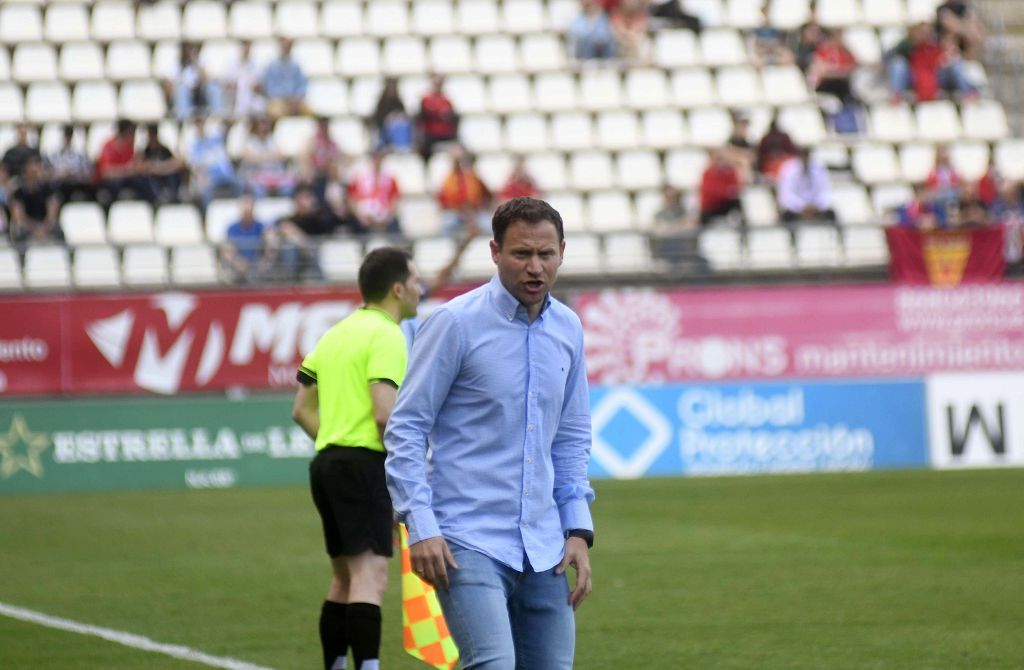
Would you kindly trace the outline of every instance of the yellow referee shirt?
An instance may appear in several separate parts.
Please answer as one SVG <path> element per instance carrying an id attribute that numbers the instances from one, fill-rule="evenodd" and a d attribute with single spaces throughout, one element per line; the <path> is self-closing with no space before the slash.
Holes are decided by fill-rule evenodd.
<path id="1" fill-rule="evenodd" d="M 363 307 L 337 323 L 324 334 L 300 365 L 300 374 L 316 381 L 320 422 L 315 446 L 318 451 L 330 445 L 361 447 L 383 452 L 384 448 L 373 414 L 370 384 L 379 380 L 400 386 L 404 378 L 407 362 L 407 346 L 400 326 L 386 313 L 373 307 Z"/>

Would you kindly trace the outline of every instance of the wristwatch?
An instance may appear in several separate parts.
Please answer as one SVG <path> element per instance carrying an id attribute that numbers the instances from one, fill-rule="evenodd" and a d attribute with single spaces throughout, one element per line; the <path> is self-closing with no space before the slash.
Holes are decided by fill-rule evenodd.
<path id="1" fill-rule="evenodd" d="M 583 539 L 589 548 L 593 547 L 594 541 L 594 531 L 583 529 L 573 529 L 565 532 L 565 539 L 572 537 L 577 537 Z"/>

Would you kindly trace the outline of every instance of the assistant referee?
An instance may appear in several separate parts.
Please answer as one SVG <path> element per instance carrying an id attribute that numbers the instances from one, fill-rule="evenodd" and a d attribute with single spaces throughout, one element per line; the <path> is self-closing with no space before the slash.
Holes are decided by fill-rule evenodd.
<path id="1" fill-rule="evenodd" d="M 407 251 L 386 247 L 369 252 L 359 269 L 358 284 L 365 305 L 329 329 L 301 364 L 298 373 L 299 385 L 291 417 L 314 439 L 317 453 L 310 466 L 311 495 L 322 520 L 324 537 L 333 572 L 327 597 L 322 607 L 319 626 L 325 670 L 344 670 L 350 645 L 357 670 L 378 670 L 381 632 L 381 603 L 387 583 L 387 560 L 392 554 L 392 505 L 385 481 L 382 436 L 406 371 L 407 347 L 399 322 L 415 316 L 422 293 L 421 281 Z"/>

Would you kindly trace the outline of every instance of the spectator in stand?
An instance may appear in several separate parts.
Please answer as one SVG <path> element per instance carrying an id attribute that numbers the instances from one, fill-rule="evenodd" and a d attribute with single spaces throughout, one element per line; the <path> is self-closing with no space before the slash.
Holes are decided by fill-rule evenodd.
<path id="1" fill-rule="evenodd" d="M 700 189 L 700 199 L 701 211 L 699 220 L 703 227 L 715 220 L 733 215 L 739 216 L 741 211 L 740 197 L 741 181 L 737 169 L 724 150 L 711 150 L 710 163 L 703 174 Z"/>
<path id="2" fill-rule="evenodd" d="M 1005 257 L 1008 263 L 1015 263 L 1021 261 L 1024 241 L 1024 195 L 1021 183 L 1007 181 L 1001 185 L 999 197 L 990 209 L 992 218 L 995 223 L 1003 227 L 1005 243 Z"/>
<path id="3" fill-rule="evenodd" d="M 65 125 L 63 129 L 63 144 L 59 150 L 47 157 L 51 181 L 62 202 L 74 200 L 96 200 L 96 190 L 93 181 L 93 166 L 84 152 L 75 147 L 74 141 L 75 129 L 74 125 Z"/>
<path id="4" fill-rule="evenodd" d="M 282 196 L 286 197 L 291 196 L 295 186 L 295 177 L 289 170 L 288 161 L 279 148 L 274 138 L 270 119 L 266 117 L 258 117 L 251 120 L 249 133 L 241 155 L 241 173 L 246 187 L 257 199 L 270 195 Z"/>
<path id="5" fill-rule="evenodd" d="M 173 93 L 177 118 L 183 120 L 191 118 L 198 114 L 206 114 L 219 115 L 223 113 L 222 98 L 219 82 L 208 77 L 199 62 L 199 45 L 194 43 L 184 43 L 181 47 L 181 58 L 178 72 L 173 83 Z"/>
<path id="6" fill-rule="evenodd" d="M 294 195 L 295 210 L 292 215 L 281 220 L 277 225 L 277 232 L 280 238 L 281 250 L 280 255 L 282 268 L 288 277 L 296 277 L 303 272 L 314 278 L 319 278 L 321 274 L 317 258 L 317 250 L 321 241 L 333 234 L 346 223 L 335 216 L 333 212 L 318 201 L 313 190 L 306 186 L 299 186 Z"/>
<path id="7" fill-rule="evenodd" d="M 458 125 L 459 119 L 450 100 L 443 91 L 444 78 L 441 74 L 431 74 L 431 89 L 422 97 L 420 110 L 417 121 L 420 141 L 420 152 L 426 162 L 439 143 L 455 141 L 458 135 Z"/>
<path id="8" fill-rule="evenodd" d="M 241 190 L 240 183 L 231 160 L 227 152 L 223 134 L 212 128 L 205 118 L 197 117 L 195 121 L 196 137 L 189 152 L 189 163 L 192 173 L 192 189 L 204 208 L 217 194 L 225 193 L 236 197 Z"/>
<path id="9" fill-rule="evenodd" d="M 183 179 L 188 175 L 188 168 L 184 161 L 177 157 L 164 145 L 159 141 L 157 124 L 151 124 L 147 126 L 147 135 L 146 144 L 142 152 L 140 170 L 147 178 L 153 191 L 160 202 L 179 202 Z"/>
<path id="10" fill-rule="evenodd" d="M 816 53 L 824 39 L 824 31 L 814 18 L 813 18 L 799 28 L 795 42 L 792 47 L 795 58 L 797 64 L 805 74 L 809 72 Z"/>
<path id="11" fill-rule="evenodd" d="M 374 233 L 379 234 L 400 235 L 401 231 L 397 215 L 397 211 L 401 195 L 397 183 L 393 177 L 382 165 L 387 151 L 382 147 L 376 147 L 372 153 L 370 163 L 355 175 L 348 187 L 348 198 L 349 208 L 356 221 L 356 231 L 361 234 Z"/>
<path id="12" fill-rule="evenodd" d="M 756 147 L 749 141 L 750 125 L 749 119 L 745 114 L 733 114 L 733 129 L 725 149 L 729 157 L 734 163 L 739 171 L 742 181 L 749 184 L 752 180 L 754 163 L 756 158 Z"/>
<path id="13" fill-rule="evenodd" d="M 521 155 L 516 155 L 514 161 L 513 168 L 499 195 L 497 205 L 517 197 L 526 197 L 541 198 L 542 194 L 534 179 L 527 171 L 525 158 Z"/>
<path id="14" fill-rule="evenodd" d="M 299 64 L 291 58 L 292 41 L 282 37 L 278 42 L 279 56 L 268 65 L 264 73 L 262 84 L 262 90 L 267 99 L 267 112 L 273 120 L 286 116 L 309 116 L 311 112 L 305 101 L 308 83 L 307 78 Z"/>
<path id="15" fill-rule="evenodd" d="M 570 54 L 575 58 L 582 61 L 597 59 L 608 59 L 616 57 L 616 40 L 608 17 L 603 8 L 597 0 L 581 0 L 581 13 L 570 23 L 567 34 Z"/>
<path id="16" fill-rule="evenodd" d="M 845 106 L 856 101 L 851 85 L 851 77 L 857 66 L 856 59 L 843 42 L 843 35 L 841 29 L 833 29 L 826 32 L 824 39 L 815 51 L 808 74 L 808 81 L 811 88 L 817 92 L 833 95 Z"/>
<path id="17" fill-rule="evenodd" d="M 933 205 L 940 226 L 949 225 L 951 213 L 956 207 L 960 200 L 964 182 L 951 163 L 948 147 L 941 145 L 936 148 L 935 164 L 925 182 L 929 196 L 929 200 Z"/>
<path id="18" fill-rule="evenodd" d="M 773 118 L 766 133 L 758 145 L 756 153 L 756 169 L 768 182 L 773 182 L 776 178 L 781 165 L 797 152 L 797 148 L 791 137 L 779 127 L 777 118 Z"/>
<path id="19" fill-rule="evenodd" d="M 1004 184 L 1004 181 L 1000 175 L 996 166 L 994 157 L 990 157 L 989 164 L 985 174 L 980 178 L 973 188 L 972 194 L 990 210 L 991 210 L 999 203 Z"/>
<path id="20" fill-rule="evenodd" d="M 24 164 L 31 158 L 40 158 L 39 146 L 33 146 L 30 139 L 31 125 L 24 123 L 19 123 L 16 128 L 16 139 L 15 144 L 8 148 L 0 161 L 9 179 L 16 179 L 20 177 Z"/>
<path id="21" fill-rule="evenodd" d="M 651 0 L 649 12 L 651 16 L 664 21 L 671 26 L 690 30 L 696 33 L 700 33 L 702 28 L 701 20 L 697 16 L 690 14 L 684 10 L 679 0 Z"/>
<path id="22" fill-rule="evenodd" d="M 225 85 L 230 95 L 232 103 L 230 107 L 235 119 L 240 120 L 262 115 L 266 113 L 266 102 L 261 93 L 260 87 L 262 78 L 260 68 L 251 55 L 251 43 L 243 40 L 239 60 L 229 67 L 225 79 Z"/>
<path id="23" fill-rule="evenodd" d="M 319 116 L 314 134 L 301 159 L 303 181 L 311 184 L 319 200 L 323 201 L 325 197 L 326 186 L 331 176 L 332 170 L 340 163 L 346 162 L 347 158 L 330 134 L 329 119 Z"/>
<path id="24" fill-rule="evenodd" d="M 221 258 L 237 282 L 250 282 L 266 278 L 270 275 L 277 252 L 277 243 L 276 234 L 263 223 L 257 220 L 254 215 L 254 198 L 249 194 L 244 194 L 239 200 L 239 219 L 227 228 L 225 241 L 220 248 Z"/>
<path id="25" fill-rule="evenodd" d="M 492 195 L 475 170 L 473 157 L 461 145 L 454 145 L 451 151 L 452 161 L 452 169 L 444 181 L 438 195 L 438 200 L 442 210 L 443 232 L 449 235 L 472 229 L 486 229 L 490 221 Z"/>
<path id="26" fill-rule="evenodd" d="M 782 220 L 785 224 L 793 224 L 803 221 L 836 222 L 836 216 L 832 208 L 830 180 L 827 168 L 820 162 L 811 158 L 808 147 L 800 147 L 795 156 L 783 164 L 778 174 L 777 197 Z"/>
<path id="27" fill-rule="evenodd" d="M 382 92 L 374 111 L 369 120 L 374 143 L 383 145 L 393 150 L 402 151 L 411 150 L 413 143 L 413 126 L 412 121 L 406 110 L 398 90 L 398 81 L 393 75 L 385 78 Z"/>
<path id="28" fill-rule="evenodd" d="M 60 205 L 58 196 L 55 190 L 45 179 L 42 161 L 38 156 L 30 156 L 24 161 L 19 185 L 12 191 L 9 202 L 11 215 L 9 233 L 12 242 L 20 246 L 29 243 L 62 242 L 64 238 L 58 220 Z"/>
<path id="29" fill-rule="evenodd" d="M 896 210 L 896 221 L 897 225 L 925 230 L 933 230 L 939 225 L 928 190 L 923 184 L 915 184 L 914 189 L 914 194 L 910 202 Z"/>
<path id="30" fill-rule="evenodd" d="M 918 23 L 910 28 L 906 38 L 899 43 L 887 54 L 886 65 L 893 101 L 901 103 L 906 92 L 912 88 L 918 101 L 929 101 L 937 99 L 941 88 L 953 91 L 962 96 L 970 97 L 976 94 L 976 89 L 967 76 L 963 62 L 952 39 L 945 45 L 940 44 L 930 23 Z"/>
<path id="31" fill-rule="evenodd" d="M 674 266 L 678 266 L 689 263 L 694 263 L 699 271 L 704 271 L 708 268 L 706 260 L 699 253 L 699 228 L 697 218 L 688 213 L 682 199 L 682 192 L 671 186 L 664 186 L 663 191 L 663 199 L 661 207 L 655 215 L 654 224 L 650 241 L 652 254 L 654 258 L 666 261 Z"/>
<path id="32" fill-rule="evenodd" d="M 941 39 L 948 35 L 953 37 L 957 46 L 968 60 L 977 60 L 981 46 L 984 42 L 986 33 L 984 24 L 968 0 L 946 0 L 936 9 L 936 29 Z"/>
<path id="33" fill-rule="evenodd" d="M 134 145 L 135 141 L 136 127 L 133 122 L 124 119 L 117 121 L 116 134 L 103 145 L 95 169 L 99 189 L 106 193 L 108 202 L 122 198 L 125 189 L 132 191 L 134 196 L 152 204 L 158 198 L 142 168 L 142 163 L 136 158 Z"/>
<path id="34" fill-rule="evenodd" d="M 747 37 L 747 45 L 753 64 L 759 69 L 766 65 L 789 65 L 794 64 L 796 60 L 793 53 L 786 44 L 786 33 L 771 24 L 769 13 L 770 6 L 766 3 L 762 9 L 762 21 L 759 26 L 749 31 Z"/>
<path id="35" fill-rule="evenodd" d="M 649 4 L 648 0 L 621 0 L 615 9 L 610 12 L 610 25 L 616 41 L 617 53 L 631 65 L 646 65 L 651 59 L 651 43 L 647 31 Z"/>
<path id="36" fill-rule="evenodd" d="M 980 202 L 974 199 L 964 199 L 959 204 L 955 211 L 956 213 L 950 223 L 951 227 L 970 228 L 988 227 L 991 223 L 987 210 Z"/>

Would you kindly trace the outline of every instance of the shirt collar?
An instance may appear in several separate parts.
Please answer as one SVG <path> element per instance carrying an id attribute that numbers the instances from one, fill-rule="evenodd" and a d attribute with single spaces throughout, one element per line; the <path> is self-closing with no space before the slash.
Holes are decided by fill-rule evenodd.
<path id="1" fill-rule="evenodd" d="M 382 309 L 378 307 L 370 305 L 363 305 L 362 309 L 368 312 L 374 312 L 378 314 L 387 320 L 391 323 L 396 323 L 393 317 L 389 313 Z"/>
<path id="2" fill-rule="evenodd" d="M 504 286 L 501 282 L 499 277 L 496 273 L 490 281 L 488 285 L 488 291 L 493 302 L 504 318 L 511 322 L 521 312 L 526 319 L 526 307 L 521 304 Z M 545 301 L 538 318 L 542 318 L 546 312 L 551 303 L 550 293 L 546 296 Z"/>

